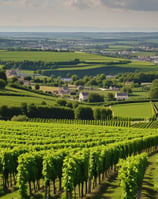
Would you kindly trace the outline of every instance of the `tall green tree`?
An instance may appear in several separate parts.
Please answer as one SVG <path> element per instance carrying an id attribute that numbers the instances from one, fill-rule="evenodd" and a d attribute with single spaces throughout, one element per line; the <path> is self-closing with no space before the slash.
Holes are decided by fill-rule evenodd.
<path id="1" fill-rule="evenodd" d="M 4 89 L 6 85 L 6 81 L 2 79 L 0 79 L 0 89 Z"/>
<path id="2" fill-rule="evenodd" d="M 6 74 L 4 70 L 0 70 L 0 79 L 2 79 L 7 82 L 7 78 Z"/>
<path id="3" fill-rule="evenodd" d="M 158 97 L 158 79 L 155 79 L 152 83 L 150 90 L 150 93 L 149 94 L 151 99 L 157 99 Z"/>
<path id="4" fill-rule="evenodd" d="M 104 96 L 100 95 L 97 93 L 90 93 L 88 96 L 88 102 L 104 102 Z"/>
<path id="5" fill-rule="evenodd" d="M 75 110 L 75 119 L 86 120 L 93 120 L 93 112 L 92 108 L 88 107 L 86 107 L 78 106 Z"/>

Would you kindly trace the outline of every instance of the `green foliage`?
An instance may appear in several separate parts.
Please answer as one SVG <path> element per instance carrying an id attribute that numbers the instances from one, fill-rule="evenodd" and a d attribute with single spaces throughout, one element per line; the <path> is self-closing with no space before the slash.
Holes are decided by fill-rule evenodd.
<path id="1" fill-rule="evenodd" d="M 110 109 L 100 108 L 96 108 L 95 110 L 94 108 L 93 115 L 95 120 L 108 120 L 112 119 L 112 111 Z"/>
<path id="2" fill-rule="evenodd" d="M 121 91 L 127 93 L 132 93 L 132 89 L 129 87 L 124 86 L 124 87 L 121 88 Z"/>
<path id="3" fill-rule="evenodd" d="M 7 122 L 1 121 L 0 125 L 1 133 L 0 137 L 1 138 L 1 147 L 2 149 L 0 155 L 0 172 L 5 180 L 9 179 L 10 174 L 16 173 L 17 166 L 18 164 L 18 172 L 17 176 L 19 189 L 22 198 L 27 198 L 27 196 L 33 194 L 32 186 L 27 185 L 38 185 L 39 180 L 43 178 L 45 183 L 45 188 L 49 187 L 52 180 L 54 187 L 53 191 L 56 190 L 56 179 L 63 180 L 64 189 L 68 197 L 71 196 L 72 190 L 78 185 L 90 183 L 93 182 L 96 187 L 97 182 L 97 178 L 101 179 L 100 176 L 106 172 L 116 164 L 120 158 L 125 158 L 130 155 L 151 148 L 156 149 L 158 142 L 157 130 L 147 130 L 123 128 L 118 128 L 98 126 L 76 124 L 42 123 L 35 123 L 25 122 L 21 123 L 13 122 Z M 136 179 L 140 185 L 140 180 L 143 176 L 137 172 L 136 173 L 140 175 Z M 46 190 L 46 196 L 49 195 L 49 189 Z M 17 143 L 19 147 L 16 151 L 14 148 L 17 147 Z M 13 148 L 14 150 L 9 150 L 9 148 Z M 142 161 L 140 165 L 144 165 Z M 23 147 L 27 148 L 22 150 Z M 132 169 L 132 174 L 134 173 Z"/>
<path id="4" fill-rule="evenodd" d="M 22 112 L 21 113 L 21 108 L 19 107 L 10 107 L 3 105 L 5 106 L 1 106 L 0 109 L 0 116 L 1 118 L 7 120 L 5 119 L 10 119 L 14 116 L 16 115 L 16 116 L 21 114 Z"/>
<path id="5" fill-rule="evenodd" d="M 93 115 L 94 119 L 97 120 L 101 120 L 101 109 L 100 108 L 96 108 L 95 110 L 94 108 Z"/>
<path id="6" fill-rule="evenodd" d="M 103 86 L 104 88 L 108 88 L 113 85 L 113 84 L 112 80 L 108 79 L 107 79 L 103 81 Z"/>
<path id="7" fill-rule="evenodd" d="M 35 89 L 38 90 L 40 89 L 40 85 L 39 84 L 35 84 Z"/>
<path id="8" fill-rule="evenodd" d="M 119 165 L 118 163 L 119 171 L 119 177 L 121 181 L 121 186 L 123 189 L 123 193 L 124 191 L 122 198 L 125 199 L 132 199 L 136 198 L 137 190 L 138 192 L 138 187 L 140 186 L 144 176 L 145 171 L 147 164 L 147 155 L 148 154 L 144 153 L 143 154 L 135 156 L 129 157 L 125 160 L 120 160 Z"/>
<path id="9" fill-rule="evenodd" d="M 71 102 L 67 102 L 66 105 L 67 107 L 72 108 L 73 108 L 73 103 Z"/>
<path id="10" fill-rule="evenodd" d="M 158 97 L 158 79 L 155 79 L 152 83 L 152 85 L 150 89 L 150 98 L 153 99 L 157 99 Z"/>
<path id="11" fill-rule="evenodd" d="M 85 84 L 83 80 L 78 80 L 73 83 L 77 86 L 83 86 Z"/>
<path id="12" fill-rule="evenodd" d="M 0 69 L 0 79 L 5 80 L 3 81 L 7 82 L 7 77 L 5 71 Z"/>
<path id="13" fill-rule="evenodd" d="M 67 101 L 64 99 L 59 99 L 55 102 L 60 106 L 66 106 Z"/>
<path id="14" fill-rule="evenodd" d="M 113 93 L 109 92 L 108 91 L 107 98 L 108 101 L 113 101 L 115 98 Z"/>
<path id="15" fill-rule="evenodd" d="M 73 82 L 74 82 L 78 80 L 79 79 L 78 75 L 75 75 L 75 74 L 71 76 L 72 83 Z"/>
<path id="16" fill-rule="evenodd" d="M 73 104 L 73 108 L 76 109 L 79 105 L 79 104 L 76 100 Z"/>
<path id="17" fill-rule="evenodd" d="M 111 109 L 107 109 L 103 108 L 101 110 L 101 120 L 104 120 L 109 119 L 109 121 L 112 117 L 112 113 Z"/>
<path id="18" fill-rule="evenodd" d="M 5 80 L 1 79 L 0 80 L 0 89 L 4 89 L 6 85 L 6 84 Z"/>
<path id="19" fill-rule="evenodd" d="M 11 83 L 16 83 L 18 80 L 19 79 L 15 76 L 11 78 Z"/>
<path id="20" fill-rule="evenodd" d="M 89 103 L 94 102 L 104 102 L 104 96 L 101 95 L 97 93 L 90 93 L 88 96 L 88 101 Z"/>
<path id="21" fill-rule="evenodd" d="M 78 106 L 75 110 L 75 119 L 84 120 L 93 120 L 93 112 L 92 108 L 88 107 L 86 107 Z"/>
<path id="22" fill-rule="evenodd" d="M 29 118 L 25 115 L 17 115 L 16 117 L 16 115 L 12 117 L 11 120 L 12 121 L 22 121 L 20 122 L 24 121 L 27 121 L 28 119 Z"/>

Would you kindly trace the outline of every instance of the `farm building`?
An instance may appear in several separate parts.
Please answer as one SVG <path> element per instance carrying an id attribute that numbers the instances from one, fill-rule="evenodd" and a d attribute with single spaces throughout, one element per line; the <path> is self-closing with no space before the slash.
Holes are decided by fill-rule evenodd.
<path id="1" fill-rule="evenodd" d="M 60 87 L 59 90 L 59 95 L 63 95 L 71 93 L 70 92 L 70 91 L 68 87 Z"/>
<path id="2" fill-rule="evenodd" d="M 6 72 L 7 78 L 11 78 L 15 76 L 18 76 L 16 77 L 20 76 L 19 73 L 20 75 L 19 69 L 15 69 L 17 70 L 7 70 Z"/>
<path id="3" fill-rule="evenodd" d="M 119 92 L 115 93 L 115 98 L 118 100 L 128 100 L 129 96 L 128 98 L 128 93 L 117 93 Z"/>
<path id="4" fill-rule="evenodd" d="M 80 92 L 79 97 L 79 101 L 87 101 L 89 93 L 87 92 Z"/>
<path id="5" fill-rule="evenodd" d="M 121 90 L 117 87 L 114 87 L 110 86 L 109 89 L 110 90 L 114 91 L 118 91 Z"/>

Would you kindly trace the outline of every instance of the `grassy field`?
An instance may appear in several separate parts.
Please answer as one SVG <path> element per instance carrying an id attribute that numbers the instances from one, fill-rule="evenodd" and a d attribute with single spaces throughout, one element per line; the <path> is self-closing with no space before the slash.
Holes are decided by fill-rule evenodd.
<path id="1" fill-rule="evenodd" d="M 151 104 L 148 102 L 144 103 L 137 103 L 121 104 L 112 106 L 112 111 L 114 112 L 114 116 L 122 117 L 135 118 L 142 118 L 144 119 L 152 117 L 152 113 Z"/>
<path id="2" fill-rule="evenodd" d="M 51 96 L 42 95 L 37 93 L 35 93 L 28 91 L 23 90 L 9 87 L 8 87 L 4 90 L 0 90 L 0 106 L 5 105 L 9 106 L 7 107 L 14 106 L 20 106 L 22 102 L 23 104 L 24 102 L 29 104 L 33 103 L 37 105 L 39 105 L 44 101 L 45 101 L 47 105 L 54 105 L 56 101 L 56 98 Z"/>
<path id="3" fill-rule="evenodd" d="M 31 61 L 57 62 L 59 63 L 54 68 L 48 69 L 43 68 L 41 69 L 43 77 L 44 76 L 50 76 L 52 75 L 64 77 L 71 76 L 75 74 L 76 74 L 81 77 L 86 76 L 84 75 L 94 76 L 97 74 L 101 74 L 101 73 L 114 75 L 115 74 L 127 72 L 146 71 L 158 71 L 158 70 L 157 66 L 152 63 L 140 61 L 133 61 L 132 59 L 131 63 L 127 63 L 128 60 L 123 59 L 119 58 L 108 57 L 94 54 L 91 54 L 79 52 L 57 52 L 35 51 L 8 51 L 2 50 L 4 51 L 0 51 L 0 60 L 5 61 L 13 61 L 17 62 L 26 60 Z M 62 63 L 60 65 L 59 62 L 69 62 L 75 60 L 75 59 L 79 59 L 81 63 L 77 64 L 66 64 Z M 26 70 L 21 72 L 30 74 L 35 71 L 30 72 L 30 71 L 26 72 Z M 126 61 L 123 64 L 122 61 Z"/>
<path id="4" fill-rule="evenodd" d="M 104 56 L 88 54 L 87 53 L 71 52 L 48 52 L 38 51 L 40 52 L 34 51 L 0 51 L 0 60 L 5 61 L 22 61 L 26 60 L 33 61 L 39 61 L 39 60 L 47 62 L 57 62 L 70 61 L 76 59 L 76 58 L 81 60 L 79 61 L 85 61 L 102 62 L 117 61 L 122 59 L 116 58 L 104 57 Z"/>

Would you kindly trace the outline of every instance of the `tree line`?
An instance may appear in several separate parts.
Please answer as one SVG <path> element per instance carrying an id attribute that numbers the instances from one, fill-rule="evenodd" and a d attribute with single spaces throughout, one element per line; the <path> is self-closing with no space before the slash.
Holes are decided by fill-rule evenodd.
<path id="1" fill-rule="evenodd" d="M 20 107 L 9 107 L 5 105 L 4 105 L 0 107 L 0 119 L 7 120 L 9 120 L 13 118 L 14 116 L 23 115 L 27 116 L 29 118 L 34 118 L 53 119 L 70 119 L 89 120 L 101 120 L 112 119 L 112 112 L 110 109 L 102 108 L 98 108 L 93 110 L 91 107 L 81 106 L 79 106 L 75 109 L 67 107 L 58 107 L 38 106 L 34 105 L 36 104 L 31 104 L 27 105 L 27 103 L 22 103 Z"/>

